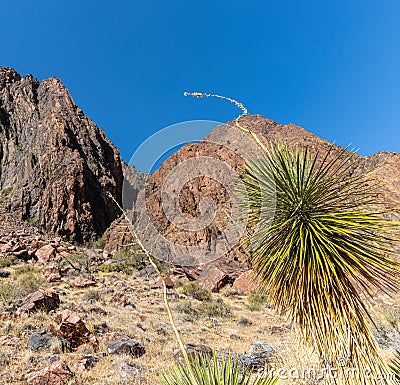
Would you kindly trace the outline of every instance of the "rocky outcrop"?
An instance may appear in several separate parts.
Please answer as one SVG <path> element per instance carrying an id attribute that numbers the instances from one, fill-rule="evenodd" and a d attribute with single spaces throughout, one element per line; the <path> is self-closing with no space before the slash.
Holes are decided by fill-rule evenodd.
<path id="1" fill-rule="evenodd" d="M 239 172 L 247 160 L 259 156 L 255 142 L 235 127 L 235 122 L 229 122 L 216 128 L 199 143 L 189 143 L 165 160 L 157 171 L 148 177 L 145 193 L 145 206 L 136 206 L 137 213 L 132 217 L 137 224 L 137 230 L 145 242 L 151 239 L 152 234 L 146 232 L 150 221 L 158 236 L 153 239 L 158 241 L 165 239 L 170 243 L 156 256 L 174 261 L 175 245 L 188 250 L 182 261 L 178 259 L 176 264 L 181 265 L 189 279 L 199 279 L 204 282 L 203 286 L 215 291 L 226 282 L 233 282 L 247 267 L 246 256 L 242 249 L 235 247 L 221 254 L 213 242 L 225 231 L 231 206 L 232 192 L 224 186 L 225 180 L 222 174 L 215 175 L 215 171 L 225 165 L 235 172 Z M 322 158 L 329 150 L 331 158 L 344 150 L 317 136 L 294 124 L 282 125 L 258 115 L 250 115 L 241 119 L 240 124 L 258 134 L 264 142 L 281 142 L 291 147 L 297 146 L 306 147 L 313 153 L 319 153 Z M 378 185 L 377 191 L 385 203 L 385 207 L 393 210 L 391 215 L 395 220 L 400 217 L 400 154 L 383 152 L 367 157 L 355 155 L 355 165 L 347 171 L 353 175 L 372 169 L 370 176 Z M 111 252 L 125 243 L 132 243 L 133 239 L 124 220 L 121 216 L 108 230 L 107 239 L 114 247 L 106 246 Z M 215 215 L 212 222 L 200 229 L 188 230 L 181 225 L 185 219 L 195 222 L 201 218 L 202 214 L 201 204 L 204 199 L 212 200 Z M 197 166 L 202 158 L 213 158 L 217 163 L 213 170 L 205 168 L 208 173 L 198 176 Z M 166 215 L 165 197 L 172 200 L 175 196 L 178 204 L 175 218 Z M 179 178 L 170 178 L 180 165 L 184 165 L 182 176 L 190 178 L 180 185 Z M 205 245 L 203 252 L 206 256 L 191 255 L 191 246 Z M 231 272 L 226 272 L 226 266 L 236 266 Z M 142 211 L 146 211 L 147 218 L 143 219 Z M 254 290 L 253 286 L 244 291 Z"/>
<path id="2" fill-rule="evenodd" d="M 62 235 L 72 240 L 83 241 L 103 233 L 114 219 L 120 215 L 109 193 L 120 203 L 123 178 L 123 164 L 118 151 L 107 138 L 104 132 L 93 123 L 74 102 L 70 94 L 58 78 L 50 78 L 40 82 L 31 75 L 21 76 L 10 68 L 0 68 L 0 187 L 2 204 L 19 218 L 35 224 L 48 231 Z"/>

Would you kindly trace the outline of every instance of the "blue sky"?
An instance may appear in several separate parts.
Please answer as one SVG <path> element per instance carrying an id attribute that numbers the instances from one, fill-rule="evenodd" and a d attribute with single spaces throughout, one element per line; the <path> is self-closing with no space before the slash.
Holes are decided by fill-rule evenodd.
<path id="1" fill-rule="evenodd" d="M 0 65 L 13 67 L 22 74 L 31 73 L 40 79 L 52 76 L 60 77 L 78 104 L 109 136 L 126 160 L 148 136 L 169 125 L 187 120 L 200 119 L 226 121 L 234 118 L 238 112 L 232 105 L 216 100 L 198 100 L 182 97 L 185 90 L 204 91 L 223 94 L 241 100 L 252 113 L 258 113 L 282 123 L 295 123 L 322 137 L 344 145 L 350 144 L 360 149 L 360 154 L 370 154 L 381 150 L 400 151 L 400 4 L 399 0 L 371 1 L 246 1 L 110 1 L 15 1 L 3 0 L 1 5 L 0 44 Z"/>

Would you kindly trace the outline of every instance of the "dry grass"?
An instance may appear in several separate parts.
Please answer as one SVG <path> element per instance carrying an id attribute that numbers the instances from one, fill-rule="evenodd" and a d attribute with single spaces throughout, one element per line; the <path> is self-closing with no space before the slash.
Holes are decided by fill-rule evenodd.
<path id="1" fill-rule="evenodd" d="M 161 290 L 150 289 L 151 281 L 133 274 L 99 272 L 96 276 L 99 282 L 97 286 L 85 289 L 71 289 L 68 277 L 60 284 L 47 284 L 37 269 L 23 269 L 0 281 L 0 292 L 7 300 L 2 299 L 2 308 L 20 300 L 31 290 L 40 287 L 49 289 L 54 288 L 59 292 L 61 301 L 60 310 L 69 308 L 77 312 L 83 319 L 89 329 L 98 337 L 99 345 L 96 350 L 89 346 L 82 347 L 78 352 L 64 353 L 57 346 L 48 351 L 33 352 L 26 347 L 28 331 L 47 328 L 53 323 L 53 315 L 42 312 L 35 313 L 29 318 L 13 318 L 0 323 L 0 335 L 18 336 L 22 343 L 16 347 L 1 346 L 0 355 L 0 383 L 23 384 L 25 375 L 48 365 L 49 357 L 57 354 L 59 358 L 65 360 L 76 376 L 69 384 L 103 385 L 108 384 L 135 384 L 148 385 L 158 383 L 159 373 L 172 365 L 178 346 L 164 309 Z M 294 336 L 287 327 L 287 322 L 257 299 L 232 294 L 229 289 L 224 290 L 225 294 L 213 294 L 211 299 L 201 301 L 194 299 L 190 289 L 185 296 L 179 288 L 180 294 L 170 296 L 178 328 L 185 343 L 206 344 L 219 352 L 247 354 L 252 342 L 259 341 L 278 344 L 276 357 L 271 368 L 287 368 L 315 367 L 318 362 L 310 352 L 298 349 Z M 125 334 L 142 344 L 146 350 L 146 354 L 139 358 L 108 355 L 105 343 L 101 337 L 104 330 Z M 383 318 L 382 322 L 388 327 L 399 322 L 395 299 L 392 303 L 377 303 L 375 311 Z M 122 281 L 126 282 L 128 286 L 127 295 L 134 306 L 119 307 L 111 301 L 112 290 L 117 291 L 117 284 Z M 116 363 L 126 359 L 136 367 L 136 379 L 122 378 L 116 368 Z M 92 354 L 97 357 L 98 361 L 94 368 L 88 371 L 77 370 L 74 364 L 86 354 Z M 315 380 L 281 380 L 281 384 L 318 384 Z M 187 309 L 189 305 L 196 313 L 196 317 L 189 320 L 182 316 L 182 309 Z M 13 294 L 4 295 L 5 287 L 13 290 Z M 261 311 L 250 306 L 253 302 L 261 306 Z"/>

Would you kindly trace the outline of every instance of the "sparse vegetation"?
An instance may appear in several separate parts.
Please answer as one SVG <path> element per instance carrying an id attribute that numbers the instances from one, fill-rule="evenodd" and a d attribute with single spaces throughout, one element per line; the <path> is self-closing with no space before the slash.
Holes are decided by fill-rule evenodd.
<path id="1" fill-rule="evenodd" d="M 199 312 L 193 306 L 191 301 L 184 301 L 177 303 L 174 308 L 175 311 L 180 319 L 187 322 L 192 322 L 196 321 L 199 317 Z"/>
<path id="2" fill-rule="evenodd" d="M 213 301 L 202 302 L 199 306 L 198 309 L 199 313 L 204 316 L 208 318 L 225 318 L 230 316 L 231 314 L 231 307 L 221 299 L 219 297 L 217 300 Z"/>
<path id="3" fill-rule="evenodd" d="M 252 311 L 261 311 L 267 300 L 266 296 L 262 294 L 252 294 L 246 298 L 246 308 Z"/>
<path id="4" fill-rule="evenodd" d="M 209 301 L 213 298 L 210 292 L 202 288 L 201 287 L 196 281 L 191 281 L 193 282 L 188 282 L 183 284 L 179 289 L 180 292 L 185 295 L 194 299 L 201 301 Z"/>
<path id="5" fill-rule="evenodd" d="M 9 279 L 5 281 L 0 281 L 0 303 L 6 306 L 17 303 L 22 300 L 30 293 L 37 290 L 41 287 L 42 283 L 41 275 L 37 270 L 25 269 L 21 268 L 20 273 Z"/>

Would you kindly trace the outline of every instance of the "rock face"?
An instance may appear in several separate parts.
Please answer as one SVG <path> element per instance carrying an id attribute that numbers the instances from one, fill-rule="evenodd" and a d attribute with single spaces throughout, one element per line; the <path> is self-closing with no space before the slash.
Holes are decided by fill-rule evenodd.
<path id="1" fill-rule="evenodd" d="M 123 163 L 117 150 L 107 138 L 103 130 L 99 129 L 82 111 L 74 102 L 71 96 L 59 79 L 50 78 L 40 82 L 31 75 L 21 76 L 10 68 L 0 68 L 0 189 L 5 206 L 21 219 L 37 224 L 44 229 L 78 241 L 87 240 L 96 235 L 102 234 L 119 213 L 113 201 L 108 196 L 108 192 L 120 203 L 123 178 Z"/>
<path id="2" fill-rule="evenodd" d="M 235 171 L 239 171 L 247 159 L 257 157 L 257 145 L 237 129 L 234 121 L 217 127 L 199 143 L 189 143 L 165 160 L 159 169 L 149 176 L 145 193 L 145 201 L 147 214 L 161 239 L 165 238 L 172 244 L 187 249 L 186 262 L 191 262 L 190 245 L 212 245 L 205 248 L 205 253 L 210 256 L 211 261 L 199 265 L 194 257 L 195 268 L 183 268 L 189 279 L 202 279 L 209 290 L 217 290 L 224 282 L 231 282 L 239 277 L 226 272 L 223 266 L 236 266 L 235 271 L 241 268 L 246 269 L 246 256 L 240 248 L 234 247 L 221 258 L 213 261 L 211 257 L 219 251 L 211 243 L 223 232 L 227 222 L 227 213 L 230 209 L 232 194 L 226 189 L 219 179 L 208 175 L 198 176 L 196 167 L 184 166 L 186 181 L 180 187 L 177 179 L 171 179 L 171 171 L 193 159 L 200 165 L 199 159 L 206 157 L 214 158 L 220 165 L 225 164 Z M 343 149 L 328 142 L 298 126 L 292 124 L 282 125 L 258 115 L 250 115 L 240 119 L 240 124 L 258 134 L 266 142 L 282 142 L 291 147 L 297 145 L 308 148 L 314 153 L 318 152 L 322 157 L 331 148 L 331 156 L 338 155 Z M 400 216 L 400 154 L 383 152 L 367 157 L 355 155 L 356 164 L 347 172 L 355 174 L 374 168 L 370 175 L 378 184 L 380 193 L 386 207 L 393 209 L 393 218 L 398 220 Z M 195 222 L 202 216 L 201 202 L 205 199 L 212 199 L 215 215 L 210 223 L 200 229 L 188 230 L 181 225 L 183 216 Z M 114 239 L 119 239 L 119 243 L 132 241 L 124 225 L 124 221 L 120 218 L 109 231 L 114 231 Z M 165 197 L 177 197 L 180 214 L 173 218 L 166 215 Z M 137 212 L 134 217 L 139 229 L 147 229 L 149 221 L 141 223 L 143 206 L 136 206 Z M 174 255 L 174 247 L 167 246 L 161 255 L 168 256 Z M 151 239 L 144 234 L 143 240 Z M 216 267 L 210 272 L 210 265 Z M 109 238 L 113 238 L 110 233 Z"/>

